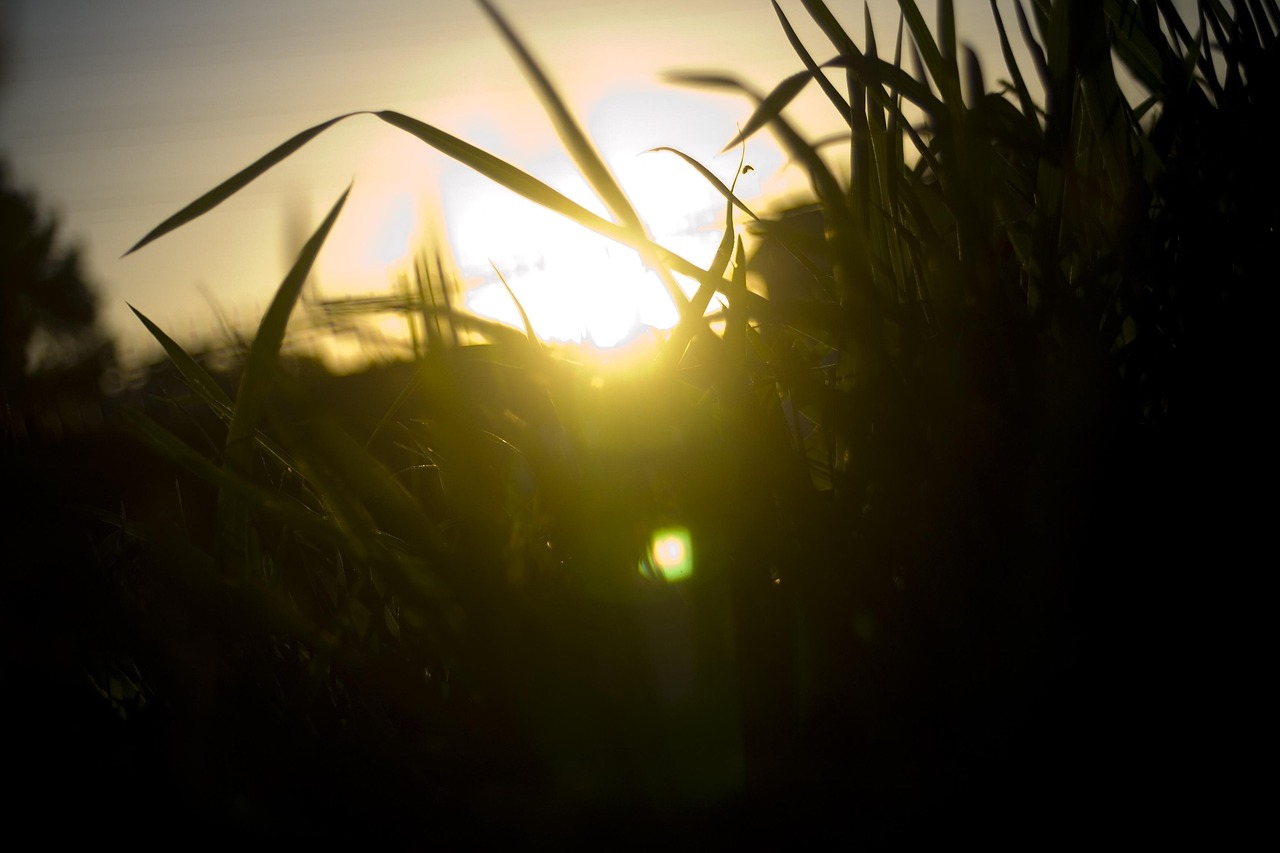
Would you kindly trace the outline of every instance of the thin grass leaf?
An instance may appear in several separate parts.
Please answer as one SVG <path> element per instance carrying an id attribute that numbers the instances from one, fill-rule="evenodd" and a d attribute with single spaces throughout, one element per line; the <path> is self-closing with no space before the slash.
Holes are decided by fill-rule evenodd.
<path id="1" fill-rule="evenodd" d="M 488 0 L 477 0 L 515 54 L 522 68 L 531 81 L 540 100 L 547 111 L 562 142 L 592 188 L 623 225 L 642 230 L 642 223 L 634 208 L 607 166 L 569 111 L 538 63 L 507 21 Z"/>
<path id="2" fill-rule="evenodd" d="M 899 4 L 912 37 L 935 84 L 938 87 L 942 102 L 950 104 L 960 104 L 958 87 L 958 72 L 955 65 L 954 43 L 949 56 L 943 53 L 924 20 L 914 0 L 899 0 Z M 954 40 L 954 23 L 952 19 L 951 32 Z M 939 14 L 942 15 L 943 5 L 939 4 Z"/>
<path id="3" fill-rule="evenodd" d="M 953 0 L 939 0 L 937 7 L 938 46 L 943 59 L 950 63 L 948 70 L 952 75 L 958 76 L 958 68 L 956 64 L 958 59 L 955 14 Z"/>
<path id="4" fill-rule="evenodd" d="M 902 70 L 897 61 L 892 65 L 881 60 L 852 54 L 826 63 L 833 66 L 850 66 L 866 83 L 866 91 L 879 107 L 888 113 L 891 121 L 905 133 L 926 165 L 936 174 L 939 169 L 935 154 L 903 112 L 900 101 L 903 97 L 917 106 L 940 127 L 949 123 L 948 112 L 943 102 L 933 95 L 929 87 Z M 889 87 L 889 93 L 884 88 L 886 83 Z"/>
<path id="5" fill-rule="evenodd" d="M 329 120 L 299 133 L 180 210 L 155 227 L 123 255 L 127 256 L 160 237 L 203 215 L 219 205 L 268 170 L 295 152 L 312 139 L 336 123 L 359 113 L 348 113 Z"/>
<path id="6" fill-rule="evenodd" d="M 229 418 L 232 412 L 233 405 L 230 397 L 199 363 L 194 360 L 184 349 L 146 316 L 129 304 L 130 309 L 154 338 L 160 343 L 166 354 L 173 363 L 188 386 L 198 394 L 204 402 L 222 417 Z"/>
<path id="7" fill-rule="evenodd" d="M 971 106 L 976 107 L 982 100 L 986 92 L 985 81 L 978 56 L 967 44 L 964 49 L 966 72 L 966 84 L 969 91 Z"/>
<path id="8" fill-rule="evenodd" d="M 786 107 L 812 78 L 825 79 L 816 65 L 811 71 L 798 72 L 785 79 L 760 101 L 740 130 L 723 148 L 722 152 L 738 146 L 745 140 L 770 123 Z M 849 107 L 845 104 L 846 116 Z"/>
<path id="9" fill-rule="evenodd" d="M 822 0 L 801 0 L 802 4 L 811 17 L 819 26 L 840 54 L 844 54 L 857 49 L 855 44 Z"/>
<path id="10" fill-rule="evenodd" d="M 228 461 L 235 466 L 242 466 L 247 462 L 248 440 L 257 430 L 271 385 L 288 321 L 298 297 L 322 246 L 351 192 L 349 186 L 334 204 L 320 225 L 304 245 L 298 257 L 276 293 L 257 330 L 244 369 L 227 438 Z"/>
<path id="11" fill-rule="evenodd" d="M 541 344 L 524 307 L 496 265 L 491 262 L 491 266 L 519 313 L 528 342 L 537 347 L 541 348 Z"/>
<path id="12" fill-rule="evenodd" d="M 669 266 L 674 272 L 694 276 L 702 272 L 697 266 L 647 239 L 642 231 L 612 222 L 586 209 L 536 178 L 489 153 L 417 119 L 392 111 L 380 111 L 373 114 L 378 118 L 412 135 L 436 149 L 523 197 L 604 236 L 637 250 L 645 257 L 655 257 L 661 266 Z M 676 286 L 670 296 L 681 311 L 685 310 L 688 299 Z"/>
<path id="13" fill-rule="evenodd" d="M 647 150 L 645 153 L 667 152 L 678 156 L 699 173 L 721 196 L 755 220 L 759 221 L 759 218 L 745 202 L 741 201 L 731 189 L 724 185 L 722 181 L 701 163 L 689 155 L 677 149 L 666 146 L 661 146 Z"/>
<path id="14" fill-rule="evenodd" d="M 847 121 L 849 114 L 849 106 L 846 100 L 825 75 L 820 72 L 819 68 L 806 48 L 776 1 L 771 0 L 776 15 L 793 50 L 801 60 L 809 72 L 819 84 L 823 91 L 842 117 Z"/>
<path id="15" fill-rule="evenodd" d="M 770 124 L 789 154 L 799 162 L 803 163 L 808 170 L 816 192 L 821 199 L 835 203 L 843 194 L 838 183 L 830 170 L 817 154 L 780 115 L 773 115 Z M 723 89 L 731 89 L 747 96 L 759 105 L 764 99 L 751 87 L 734 78 L 723 75 L 688 72 L 679 72 L 667 75 L 667 79 L 681 84 Z M 723 150 L 727 151 L 732 145 L 726 145 Z"/>
<path id="16" fill-rule="evenodd" d="M 1048 65 L 1044 50 L 1032 32 L 1030 25 L 1022 5 L 1022 0 L 1014 0 L 1014 8 L 1020 31 L 1034 64 L 1043 89 L 1047 92 L 1050 87 L 1050 77 Z"/>
<path id="17" fill-rule="evenodd" d="M 186 383 L 215 414 L 225 423 L 230 423 L 234 415 L 233 401 L 207 371 L 178 344 L 146 316 L 130 305 L 130 309 L 160 344 Z M 292 463 L 282 449 L 263 436 L 258 436 L 259 444 L 284 467 L 292 467 Z"/>
<path id="18" fill-rule="evenodd" d="M 1003 56 L 1023 113 L 1029 118 L 1035 119 L 1037 111 L 1013 52 L 1003 20 L 995 0 L 990 0 L 990 6 L 997 29 Z"/>

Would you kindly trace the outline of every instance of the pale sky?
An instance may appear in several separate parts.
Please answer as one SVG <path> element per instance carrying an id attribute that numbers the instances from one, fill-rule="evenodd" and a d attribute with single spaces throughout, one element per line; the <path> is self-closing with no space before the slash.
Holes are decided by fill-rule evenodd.
<path id="1" fill-rule="evenodd" d="M 459 218 L 477 183 L 420 142 L 368 116 L 337 125 L 219 209 L 125 259 L 120 255 L 164 218 L 305 127 L 352 110 L 394 108 L 462 137 L 569 191 L 570 175 L 539 104 L 496 32 L 472 0 L 32 0 L 0 2 L 9 49 L 0 96 L 0 149 L 16 181 L 59 215 L 64 233 L 84 246 L 90 275 L 103 294 L 105 322 L 126 341 L 141 340 L 139 325 L 126 306 L 130 302 L 184 342 L 215 328 L 210 299 L 239 323 L 255 321 L 323 212 L 354 178 L 355 189 L 318 270 L 327 286 L 366 292 L 381 288 L 387 273 L 354 263 L 396 229 L 396 211 L 411 207 L 420 221 Z M 679 89 L 657 79 L 667 69 L 729 71 L 764 91 L 800 67 L 767 0 L 504 0 L 499 6 L 545 67 L 611 164 L 623 172 L 645 148 L 666 144 L 686 150 L 728 180 L 739 155 L 717 155 L 751 111 L 745 99 Z M 993 45 L 988 3 L 961 2 L 961 35 L 988 57 L 988 82 L 1007 75 Z M 829 106 L 815 90 L 802 96 L 793 114 L 814 137 L 839 128 Z M 781 157 L 766 137 L 746 152 L 759 173 L 750 189 L 764 192 L 777 185 Z M 834 55 L 796 0 L 780 3 L 819 60 Z M 896 0 L 871 0 L 879 42 L 890 45 L 898 21 Z M 862 44 L 862 4 L 831 3 L 854 11 L 842 17 L 851 35 Z M 471 221 L 490 225 L 507 214 L 471 211 Z M 933 3 L 920 3 L 930 21 Z"/>

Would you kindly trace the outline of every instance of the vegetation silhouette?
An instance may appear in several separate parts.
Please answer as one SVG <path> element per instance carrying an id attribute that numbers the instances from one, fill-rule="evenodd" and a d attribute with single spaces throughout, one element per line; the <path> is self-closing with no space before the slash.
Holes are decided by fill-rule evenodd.
<path id="1" fill-rule="evenodd" d="M 1252 451 L 1233 446 L 1229 413 L 1257 386 L 1241 359 L 1239 304 L 1261 287 L 1276 219 L 1275 176 L 1246 171 L 1229 154 L 1274 108 L 1278 11 L 1272 1 L 1197 4 L 1197 34 L 1162 0 L 1015 3 L 1017 26 L 1040 86 L 1029 86 L 994 2 L 1008 80 L 991 92 L 977 57 L 955 42 L 954 4 L 941 1 L 932 31 L 908 0 L 887 60 L 869 19 L 859 47 L 820 0 L 802 0 L 836 55 L 821 65 L 774 4 L 804 70 L 762 94 L 725 75 L 679 74 L 680 82 L 740 92 L 757 106 L 739 137 L 769 128 L 810 176 L 815 202 L 800 212 L 757 217 L 722 183 L 727 221 L 716 261 L 701 270 L 654 243 L 544 72 L 500 13 L 483 1 L 611 219 L 594 215 L 507 163 L 416 119 L 386 111 L 371 114 L 536 201 L 641 252 L 647 262 L 699 284 L 649 364 L 618 373 L 457 309 L 457 286 L 443 262 L 423 257 L 393 304 L 414 328 L 414 358 L 343 378 L 279 354 L 288 319 L 345 194 L 302 248 L 233 374 L 216 375 L 139 312 L 171 361 L 141 406 L 121 400 L 99 452 L 150 466 L 116 490 L 124 512 L 68 485 L 92 513 L 93 546 L 81 572 L 45 566 L 42 583 L 83 582 L 40 593 L 74 619 L 25 628 L 65 653 L 35 669 L 81 699 L 43 733 L 86 766 L 92 748 L 74 720 L 93 715 L 115 766 L 75 793 L 110 816 L 128 807 L 113 779 L 135 784 L 192 831 L 325 838 L 418 832 L 435 839 L 642 840 L 886 840 L 950 835 L 1082 837 L 1119 826 L 1154 833 L 1146 798 L 1180 810 L 1177 831 L 1214 827 L 1222 803 L 1202 783 L 1222 769 L 1183 733 L 1206 723 L 1230 676 L 1211 671 L 1217 586 L 1204 580 L 1233 524 L 1232 471 Z M 786 122 L 785 106 L 812 83 L 849 124 L 848 181 Z M 208 211 L 346 115 L 302 132 L 159 225 L 135 249 Z M 655 570 L 654 532 L 687 530 L 693 575 L 675 584 Z M 1134 105 L 1121 94 L 1112 59 L 1121 61 L 1151 97 Z M 764 244 L 748 254 L 739 231 L 743 215 Z M 748 269 L 765 276 L 762 293 L 748 287 Z"/>

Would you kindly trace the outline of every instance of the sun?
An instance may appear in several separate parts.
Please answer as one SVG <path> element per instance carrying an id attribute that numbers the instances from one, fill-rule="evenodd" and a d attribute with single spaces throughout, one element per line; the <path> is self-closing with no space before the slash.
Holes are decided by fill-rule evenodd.
<path id="1" fill-rule="evenodd" d="M 470 179 L 465 190 L 447 201 L 449 230 L 455 258 L 471 284 L 465 296 L 467 308 L 474 313 L 519 327 L 523 324 L 513 294 L 539 337 L 546 341 L 589 345 L 601 349 L 617 348 L 647 334 L 672 328 L 680 315 L 657 273 L 645 266 L 638 253 L 501 188 Z M 710 263 L 724 231 L 724 201 L 704 179 L 676 157 L 658 152 L 605 156 L 655 242 L 706 268 Z M 605 212 L 583 181 L 566 168 L 557 181 L 548 181 L 566 195 L 603 216 Z M 696 288 L 696 282 L 676 276 L 677 284 L 690 296 Z"/>

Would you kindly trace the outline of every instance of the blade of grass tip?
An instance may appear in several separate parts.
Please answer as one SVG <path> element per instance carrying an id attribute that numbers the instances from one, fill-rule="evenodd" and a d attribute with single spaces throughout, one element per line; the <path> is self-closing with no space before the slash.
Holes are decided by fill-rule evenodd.
<path id="1" fill-rule="evenodd" d="M 129 308 L 146 328 L 151 335 L 158 341 L 187 384 L 216 411 L 230 415 L 232 408 L 232 400 L 209 374 L 176 342 L 146 316 L 130 304 Z"/>
<path id="2" fill-rule="evenodd" d="M 967 44 L 964 48 L 966 71 L 966 82 L 969 92 L 970 106 L 975 107 L 981 102 L 986 93 L 985 81 L 978 56 Z"/>
<path id="3" fill-rule="evenodd" d="M 1037 115 L 1035 106 L 1025 82 L 1013 52 L 1003 20 L 995 0 L 990 0 L 990 5 L 997 30 L 1003 56 L 1014 86 L 1023 114 L 1029 118 L 1034 119 Z"/>
<path id="4" fill-rule="evenodd" d="M 526 336 L 530 344 L 540 349 L 543 347 L 521 302 L 516 296 L 506 279 L 491 260 L 490 265 L 502 285 L 508 294 L 519 313 Z"/>
<path id="5" fill-rule="evenodd" d="M 228 462 L 243 472 L 247 462 L 248 440 L 259 426 L 290 314 L 323 244 L 339 215 L 350 192 L 349 186 L 337 200 L 321 224 L 303 246 L 293 266 L 278 289 L 258 328 L 250 349 L 235 402 L 235 411 L 226 442 Z"/>
<path id="6" fill-rule="evenodd" d="M 234 175 L 166 219 L 130 248 L 122 257 L 129 255 L 162 236 L 203 215 L 219 205 L 268 170 L 289 156 L 315 137 L 336 123 L 360 113 L 353 112 L 336 117 L 301 132 L 275 148 L 249 166 Z"/>
<path id="7" fill-rule="evenodd" d="M 160 344 L 186 383 L 215 414 L 225 423 L 230 423 L 234 413 L 232 400 L 205 369 L 180 346 L 153 322 L 131 305 L 128 306 Z M 265 450 L 286 468 L 294 466 L 280 447 L 260 436 L 259 440 Z"/>
<path id="8" fill-rule="evenodd" d="M 490 18 L 515 54 L 522 68 L 530 80 L 540 100 L 547 111 L 562 142 L 592 188 L 623 225 L 638 229 L 642 227 L 639 216 L 603 160 L 567 108 L 541 67 L 504 17 L 489 0 L 476 0 Z"/>

